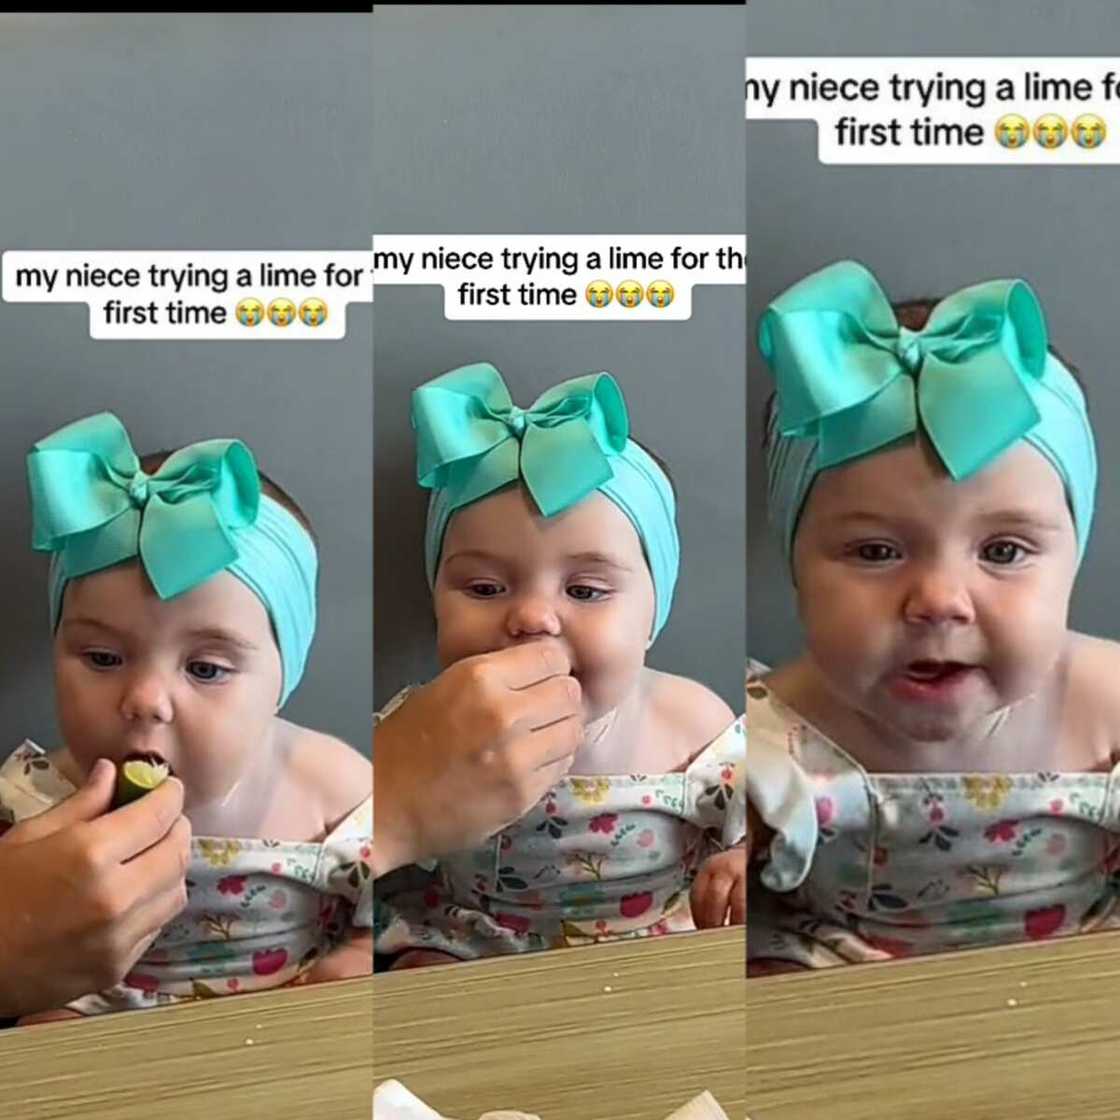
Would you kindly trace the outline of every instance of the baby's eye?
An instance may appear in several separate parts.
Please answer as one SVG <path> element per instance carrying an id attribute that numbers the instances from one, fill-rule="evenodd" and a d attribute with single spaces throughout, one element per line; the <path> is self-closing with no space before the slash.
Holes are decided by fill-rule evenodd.
<path id="1" fill-rule="evenodd" d="M 854 550 L 855 555 L 861 560 L 868 563 L 879 564 L 902 558 L 900 551 L 892 545 L 882 542 L 865 542 L 858 545 Z"/>
<path id="2" fill-rule="evenodd" d="M 501 593 L 503 589 L 501 585 L 493 581 L 475 581 L 467 585 L 467 590 L 469 594 L 479 598 L 488 598 L 493 597 Z"/>
<path id="3" fill-rule="evenodd" d="M 226 667 L 212 662 L 201 660 L 194 660 L 187 663 L 187 671 L 192 677 L 201 682 L 208 683 L 215 683 L 224 679 L 233 671 Z"/>
<path id="4" fill-rule="evenodd" d="M 577 584 L 568 586 L 567 591 L 568 596 L 578 601 L 587 602 L 592 602 L 601 600 L 610 593 L 605 589 L 586 585 Z"/>
<path id="5" fill-rule="evenodd" d="M 92 650 L 84 652 L 83 656 L 89 665 L 96 669 L 103 670 L 117 667 L 123 663 L 122 659 L 118 654 L 102 650 Z"/>
<path id="6" fill-rule="evenodd" d="M 998 540 L 985 545 L 981 554 L 983 559 L 990 563 L 1002 566 L 1014 565 L 1026 556 L 1027 550 L 1018 542 L 1011 540 Z"/>

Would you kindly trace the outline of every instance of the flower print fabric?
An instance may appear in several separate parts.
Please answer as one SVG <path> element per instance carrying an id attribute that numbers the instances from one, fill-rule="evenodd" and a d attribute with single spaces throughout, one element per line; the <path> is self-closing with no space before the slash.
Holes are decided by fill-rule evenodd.
<path id="1" fill-rule="evenodd" d="M 816 967 L 1043 938 L 1120 926 L 1120 766 L 1109 773 L 929 774 L 872 774 L 781 702 L 755 677 L 748 681 L 747 717 L 752 737 L 748 797 L 776 835 L 749 893 L 748 950 L 751 959 L 776 958 Z"/>
<path id="2" fill-rule="evenodd" d="M 372 799 L 367 798 L 319 843 L 197 836 L 192 842 L 192 859 L 187 875 L 188 905 L 163 930 L 125 979 L 113 988 L 80 998 L 67 1006 L 87 1015 L 272 988 L 298 982 L 318 960 L 346 938 L 349 928 L 372 926 L 372 876 L 371 871 Z M 0 822 L 16 823 L 45 811 L 75 791 L 37 745 L 26 741 L 0 767 Z"/>
<path id="3" fill-rule="evenodd" d="M 426 885 L 378 899 L 376 952 L 390 955 L 414 948 L 436 949 L 464 959 L 693 930 L 688 894 L 693 877 L 706 856 L 741 841 L 745 835 L 745 734 L 741 718 L 730 725 L 681 772 L 655 775 L 580 776 L 563 779 L 524 817 L 495 836 L 485 846 L 440 860 Z"/>

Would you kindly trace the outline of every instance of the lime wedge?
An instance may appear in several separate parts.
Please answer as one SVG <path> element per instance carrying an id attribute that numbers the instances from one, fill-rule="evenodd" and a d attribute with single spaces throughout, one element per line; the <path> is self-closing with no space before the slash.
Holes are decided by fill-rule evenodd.
<path id="1" fill-rule="evenodd" d="M 128 804 L 159 786 L 169 775 L 168 766 L 164 763 L 155 763 L 136 759 L 132 759 L 122 764 L 119 769 L 114 804 L 115 809 Z"/>

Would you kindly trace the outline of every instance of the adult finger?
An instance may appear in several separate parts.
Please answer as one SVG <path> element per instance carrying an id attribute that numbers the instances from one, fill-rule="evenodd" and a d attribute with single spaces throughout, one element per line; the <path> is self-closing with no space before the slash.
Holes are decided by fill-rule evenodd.
<path id="1" fill-rule="evenodd" d="M 540 639 L 510 647 L 492 654 L 483 655 L 503 686 L 513 690 L 525 689 L 554 677 L 564 677 L 571 673 L 570 659 L 561 643 L 550 639 Z"/>
<path id="2" fill-rule="evenodd" d="M 577 716 L 572 716 L 520 737 L 509 748 L 517 753 L 527 770 L 538 770 L 570 765 L 575 754 L 583 744 L 585 737 L 585 727 Z"/>
<path id="3" fill-rule="evenodd" d="M 103 844 L 106 858 L 113 862 L 131 861 L 161 841 L 182 817 L 184 791 L 182 784 L 177 778 L 169 777 L 159 787 L 125 806 L 100 818 L 89 826 L 97 844 Z"/>
<path id="4" fill-rule="evenodd" d="M 565 675 L 551 678 L 522 690 L 512 692 L 509 697 L 509 714 L 514 734 L 541 730 L 561 721 L 582 715 L 582 691 L 574 677 Z"/>
<path id="5" fill-rule="evenodd" d="M 137 947 L 136 957 L 146 948 L 163 927 L 182 910 L 187 901 L 185 879 L 189 863 L 191 834 L 189 822 L 181 816 L 162 841 L 128 862 L 120 870 L 116 888 L 133 900 L 121 922 L 121 945 Z"/>

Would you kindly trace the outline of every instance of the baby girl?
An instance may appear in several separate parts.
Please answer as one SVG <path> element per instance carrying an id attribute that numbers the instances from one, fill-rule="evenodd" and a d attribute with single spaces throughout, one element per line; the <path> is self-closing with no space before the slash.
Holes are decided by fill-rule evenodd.
<path id="1" fill-rule="evenodd" d="M 1083 393 L 1069 369 L 1049 347 L 1042 311 L 1032 290 L 1022 281 L 983 282 L 942 300 L 892 306 L 870 272 L 844 261 L 802 280 L 773 303 L 761 321 L 760 347 L 776 378 L 778 392 L 768 431 L 769 509 L 784 546 L 804 628 L 806 650 L 794 661 L 748 680 L 751 822 L 762 819 L 754 841 L 749 942 L 751 973 L 882 959 L 956 948 L 1042 938 L 1120 925 L 1117 869 L 1120 865 L 1120 645 L 1070 631 L 1067 620 L 1070 596 L 1092 523 L 1097 461 Z"/>
<path id="2" fill-rule="evenodd" d="M 386 895 L 377 938 L 377 952 L 397 955 L 396 967 L 687 930 L 745 920 L 745 744 L 742 727 L 725 704 L 701 684 L 645 667 L 645 654 L 667 621 L 679 566 L 673 485 L 653 457 L 629 437 L 628 417 L 620 389 L 607 373 L 577 378 L 550 389 L 527 410 L 514 407 L 497 369 L 479 363 L 447 373 L 415 391 L 412 418 L 418 437 L 418 479 L 431 493 L 426 534 L 426 562 L 437 624 L 438 655 L 442 666 L 524 642 L 556 643 L 572 668 L 567 686 L 579 695 L 586 738 L 568 774 L 531 812 L 480 848 L 443 859 L 426 888 Z"/>
<path id="3" fill-rule="evenodd" d="M 185 907 L 152 944 L 122 984 L 23 1022 L 36 1022 L 356 975 L 372 971 L 372 888 L 368 860 L 371 832 L 371 766 L 361 755 L 335 738 L 288 723 L 277 714 L 301 678 L 314 632 L 317 553 L 308 522 L 294 501 L 260 473 L 248 448 L 236 440 L 213 440 L 139 459 L 117 417 L 105 412 L 68 425 L 36 444 L 28 459 L 35 549 L 52 553 L 49 583 L 57 704 L 64 746 L 49 754 L 26 742 L 0 768 L 0 821 L 10 825 L 44 811 L 73 792 L 101 757 L 121 766 L 132 758 L 164 766 L 184 785 L 184 812 L 194 833 Z"/>

